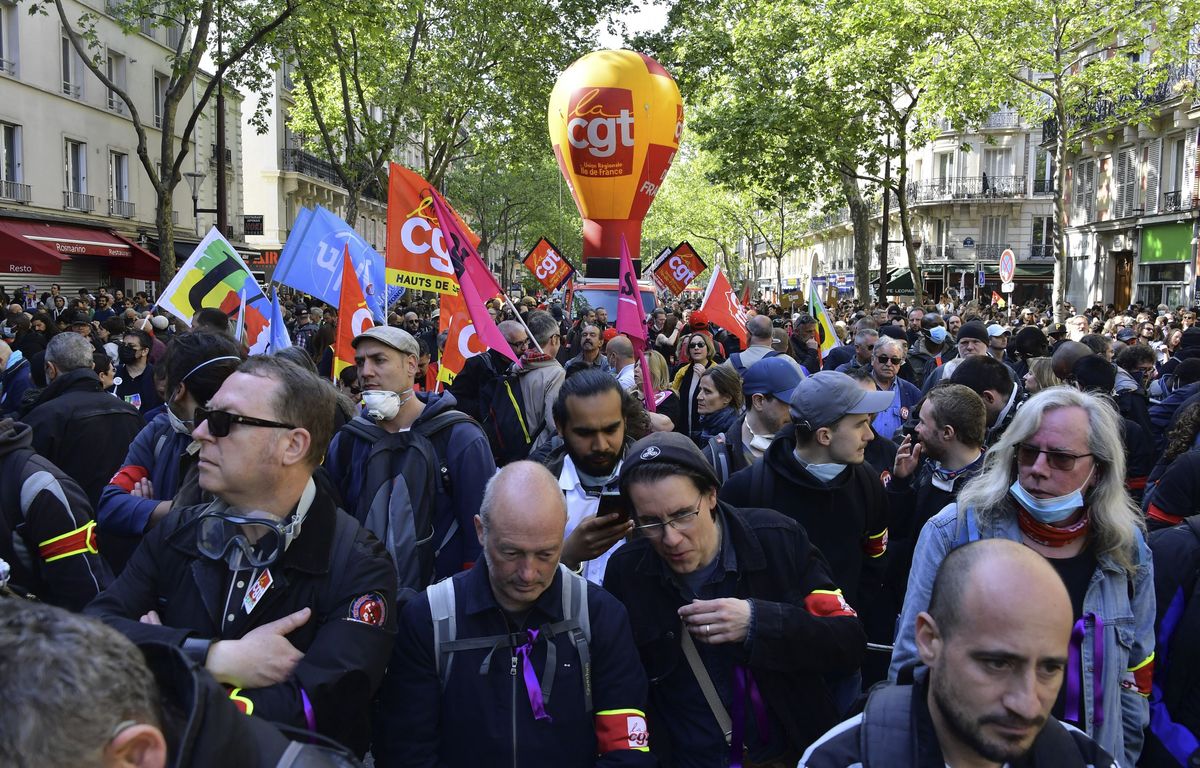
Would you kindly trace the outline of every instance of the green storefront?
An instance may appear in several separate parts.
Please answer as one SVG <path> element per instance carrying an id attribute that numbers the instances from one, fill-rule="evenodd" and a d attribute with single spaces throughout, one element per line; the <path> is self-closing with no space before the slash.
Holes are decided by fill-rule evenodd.
<path id="1" fill-rule="evenodd" d="M 1193 255 L 1193 225 L 1189 222 L 1144 226 L 1141 234 L 1138 264 L 1136 300 L 1147 305 L 1167 304 L 1172 307 L 1186 304 L 1189 299 L 1188 287 L 1192 276 L 1191 264 Z"/>

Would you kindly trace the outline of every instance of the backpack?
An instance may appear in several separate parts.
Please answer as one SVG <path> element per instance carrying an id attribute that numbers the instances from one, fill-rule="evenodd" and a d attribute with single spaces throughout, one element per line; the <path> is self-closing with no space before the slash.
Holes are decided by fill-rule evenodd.
<path id="1" fill-rule="evenodd" d="M 480 407 L 484 416 L 482 426 L 489 440 L 497 466 L 503 466 L 509 463 L 527 458 L 534 442 L 546 426 L 545 421 L 531 432 L 530 425 L 520 383 L 521 371 L 511 369 L 508 373 L 498 374 L 485 381 L 480 389 Z"/>
<path id="2" fill-rule="evenodd" d="M 555 636 L 566 633 L 575 646 L 580 658 L 586 714 L 592 711 L 590 646 L 591 638 L 590 617 L 587 597 L 588 581 L 560 563 L 562 606 L 564 619 L 539 627 L 538 641 L 545 639 L 547 646 L 546 664 L 539 681 L 545 706 L 549 706 L 557 663 L 557 647 L 553 640 Z M 487 675 L 495 649 L 517 647 L 525 641 L 526 634 L 522 632 L 476 638 L 458 639 L 455 589 L 452 576 L 430 586 L 426 591 L 431 611 L 435 663 L 443 691 L 447 685 L 455 651 L 488 649 L 494 652 L 487 654 L 478 674 Z"/>
<path id="3" fill-rule="evenodd" d="M 447 410 L 427 420 L 416 422 L 410 430 L 392 433 L 362 417 L 354 418 L 342 428 L 368 444 L 367 455 L 361 459 L 361 478 L 357 509 L 348 511 L 383 542 L 396 567 L 399 591 L 424 589 L 432 579 L 434 562 L 439 552 L 459 531 L 458 521 L 454 521 L 440 542 L 433 542 L 436 509 L 438 493 L 450 493 L 450 480 L 447 467 L 433 444 L 433 436 L 459 423 L 476 423 L 469 416 L 457 410 Z M 339 452 L 339 466 L 349 467 L 352 463 L 353 440 L 342 440 Z"/>
<path id="4" fill-rule="evenodd" d="M 744 376 L 748 366 L 742 365 L 741 358 L 742 352 L 736 352 L 730 355 L 729 360 L 733 368 L 737 371 L 739 375 Z M 774 350 L 770 350 L 761 357 L 759 361 L 767 359 L 781 354 L 781 352 Z"/>

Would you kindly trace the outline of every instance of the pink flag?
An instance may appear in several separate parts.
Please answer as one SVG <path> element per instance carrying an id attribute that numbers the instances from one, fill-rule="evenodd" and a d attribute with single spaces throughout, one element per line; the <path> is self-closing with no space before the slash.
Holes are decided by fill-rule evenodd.
<path id="1" fill-rule="evenodd" d="M 642 372 L 646 408 L 653 413 L 656 409 L 655 396 L 651 375 L 645 353 L 647 342 L 647 331 L 640 293 L 626 240 L 622 234 L 621 243 L 621 255 L 618 279 L 619 290 L 616 323 L 616 330 L 630 338 Z"/>

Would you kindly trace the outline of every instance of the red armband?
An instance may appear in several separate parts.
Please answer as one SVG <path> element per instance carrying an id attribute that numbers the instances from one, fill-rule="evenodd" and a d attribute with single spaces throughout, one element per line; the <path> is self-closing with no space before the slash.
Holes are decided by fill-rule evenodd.
<path id="1" fill-rule="evenodd" d="M 626 750 L 649 751 L 649 737 L 644 713 L 638 709 L 604 710 L 597 713 L 594 718 L 598 754 L 603 755 L 611 751 Z"/>
<path id="2" fill-rule="evenodd" d="M 247 697 L 241 696 L 242 688 L 233 688 L 229 690 L 229 698 L 235 705 L 242 714 L 249 715 L 253 715 L 254 706 L 253 702 Z"/>
<path id="3" fill-rule="evenodd" d="M 1150 697 L 1152 688 L 1155 654 L 1151 654 L 1139 664 L 1127 670 L 1132 676 L 1132 681 L 1122 681 L 1122 687 L 1135 688 L 1139 694 L 1145 697 Z"/>
<path id="4" fill-rule="evenodd" d="M 75 555 L 89 553 L 98 554 L 97 541 L 94 521 L 89 521 L 79 528 L 42 542 L 38 546 L 38 553 L 42 560 L 47 563 Z"/>
<path id="5" fill-rule="evenodd" d="M 888 529 L 885 528 L 877 534 L 867 536 L 863 541 L 863 552 L 872 558 L 876 558 L 880 557 L 886 552 L 888 540 Z"/>
<path id="6" fill-rule="evenodd" d="M 845 599 L 840 590 L 814 590 L 805 599 L 805 607 L 813 615 L 819 617 L 846 616 L 858 616 L 854 610 Z"/>
<path id="7" fill-rule="evenodd" d="M 138 481 L 145 479 L 148 475 L 147 469 L 141 466 L 133 465 L 123 466 L 110 480 L 109 484 L 115 485 L 127 492 L 131 492 Z"/>

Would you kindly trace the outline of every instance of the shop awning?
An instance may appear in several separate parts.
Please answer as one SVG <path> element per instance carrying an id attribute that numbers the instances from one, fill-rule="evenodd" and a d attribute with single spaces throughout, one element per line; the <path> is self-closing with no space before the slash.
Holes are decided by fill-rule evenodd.
<path id="1" fill-rule="evenodd" d="M 71 225 L 18 219 L 0 219 L 0 240 L 4 255 L 0 263 L 0 273 L 60 275 L 63 263 L 74 258 L 101 258 L 107 262 L 110 275 L 114 277 L 149 280 L 159 278 L 159 261 L 153 254 L 129 240 L 112 231 Z"/>
<path id="2" fill-rule="evenodd" d="M 886 287 L 889 291 L 902 290 L 913 291 L 914 285 L 911 271 L 907 268 L 900 268 L 892 272 Z"/>

